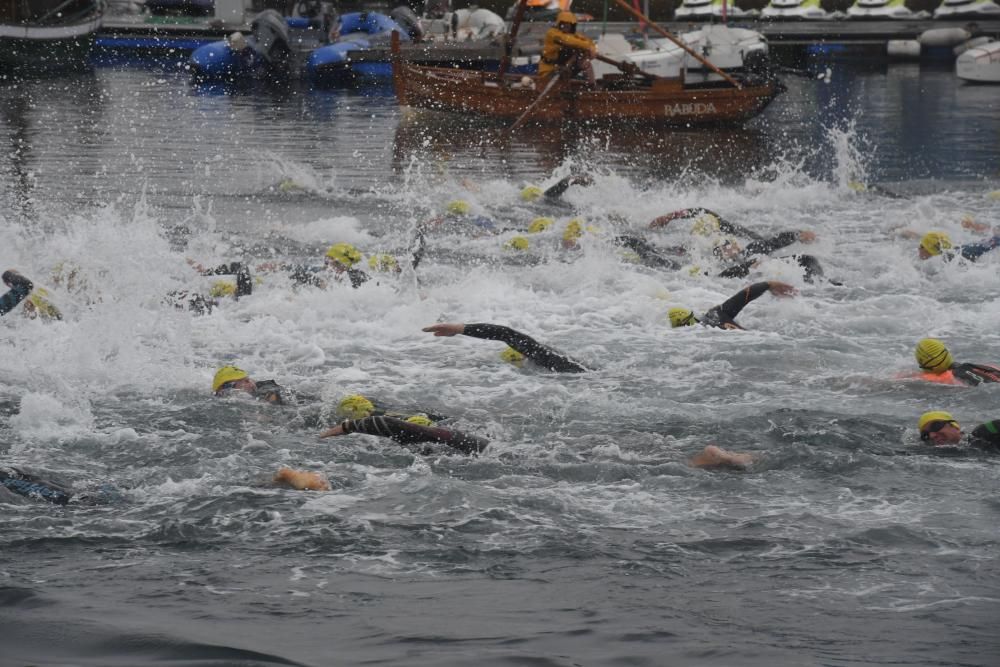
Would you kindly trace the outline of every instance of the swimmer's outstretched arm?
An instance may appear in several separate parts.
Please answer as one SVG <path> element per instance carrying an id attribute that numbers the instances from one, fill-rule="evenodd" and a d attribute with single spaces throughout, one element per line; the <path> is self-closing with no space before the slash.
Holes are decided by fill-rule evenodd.
<path id="1" fill-rule="evenodd" d="M 765 281 L 748 286 L 736 294 L 718 307 L 724 315 L 733 320 L 745 306 L 765 293 L 769 291 L 776 296 L 794 296 L 798 291 L 791 285 L 777 281 Z"/>
<path id="2" fill-rule="evenodd" d="M 0 468 L 0 485 L 15 493 L 28 497 L 37 498 L 59 505 L 66 505 L 72 497 L 72 493 L 66 489 L 56 484 L 28 474 L 14 468 Z"/>
<path id="3" fill-rule="evenodd" d="M 587 368 L 575 361 L 534 340 L 529 336 L 506 326 L 484 323 L 463 324 L 459 323 L 440 323 L 421 329 L 434 335 L 448 337 L 460 334 L 483 339 L 496 340 L 503 342 L 538 365 L 556 372 L 587 372 Z"/>
<path id="4" fill-rule="evenodd" d="M 33 283 L 15 270 L 7 270 L 2 275 L 2 279 L 5 285 L 10 288 L 0 299 L 0 317 L 14 308 L 30 294 L 33 288 Z"/>
<path id="5" fill-rule="evenodd" d="M 325 476 L 321 473 L 301 470 L 297 470 L 282 466 L 273 477 L 273 483 L 281 485 L 285 485 L 298 490 L 331 491 L 331 485 Z"/>
<path id="6" fill-rule="evenodd" d="M 333 437 L 353 433 L 360 433 L 390 438 L 403 444 L 409 444 L 425 442 L 443 443 L 465 454 L 477 454 L 485 450 L 489 443 L 485 439 L 453 430 L 430 426 L 424 426 L 389 416 L 370 416 L 359 420 L 346 420 L 320 434 L 321 438 Z"/>

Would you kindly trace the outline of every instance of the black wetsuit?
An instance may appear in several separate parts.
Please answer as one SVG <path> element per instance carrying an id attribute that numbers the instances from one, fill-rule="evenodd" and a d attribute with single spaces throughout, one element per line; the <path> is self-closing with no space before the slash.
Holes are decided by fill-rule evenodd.
<path id="1" fill-rule="evenodd" d="M 458 431 L 432 426 L 424 426 L 388 416 L 371 416 L 358 420 L 346 420 L 340 423 L 345 433 L 360 433 L 387 437 L 405 445 L 424 443 L 443 443 L 465 454 L 477 454 L 483 451 L 489 444 L 487 440 Z"/>
<path id="2" fill-rule="evenodd" d="M 51 482 L 23 472 L 14 468 L 0 468 L 0 485 L 15 493 L 27 497 L 41 499 L 57 505 L 66 505 L 72 497 L 72 493 L 58 484 Z"/>
<path id="3" fill-rule="evenodd" d="M 736 323 L 735 319 L 746 305 L 758 298 L 770 289 L 769 282 L 759 282 L 745 288 L 721 304 L 712 308 L 704 314 L 700 321 L 703 325 L 720 328 L 730 328 L 744 329 Z"/>
<path id="4" fill-rule="evenodd" d="M 22 301 L 29 296 L 33 288 L 32 282 L 14 271 L 7 271 L 3 273 L 2 278 L 6 283 L 10 284 L 10 289 L 0 297 L 0 316 L 4 315 L 12 310 Z"/>
<path id="5" fill-rule="evenodd" d="M 464 324 L 463 335 L 484 339 L 495 340 L 503 342 L 536 364 L 551 371 L 576 373 L 589 371 L 586 367 L 571 359 L 536 341 L 529 336 L 505 326 L 485 323 Z"/>
<path id="6" fill-rule="evenodd" d="M 825 274 L 817 258 L 811 255 L 791 255 L 789 256 L 779 257 L 774 259 L 794 259 L 804 270 L 804 280 L 812 284 L 816 278 L 824 278 Z M 749 274 L 758 260 L 755 258 L 730 267 L 717 274 L 721 277 L 730 278 L 744 278 Z M 830 280 L 830 282 L 836 285 L 842 284 L 837 281 Z"/>
<path id="7" fill-rule="evenodd" d="M 282 405 L 285 403 L 282 393 L 285 390 L 273 380 L 255 381 L 256 388 L 254 392 L 254 397 L 267 402 Z"/>
<path id="8" fill-rule="evenodd" d="M 700 208 L 685 209 L 673 212 L 665 216 L 668 222 L 680 218 L 697 218 L 706 215 L 710 215 L 717 219 L 719 224 L 719 231 L 728 235 L 755 241 L 765 241 L 765 238 L 759 234 L 745 227 L 727 220 L 718 214 L 710 210 L 698 207 Z"/>
<path id="9" fill-rule="evenodd" d="M 676 270 L 680 269 L 682 265 L 678 262 L 674 260 L 663 256 L 660 250 L 655 247 L 646 240 L 639 237 L 628 235 L 614 237 L 613 241 L 617 246 L 625 248 L 635 253 L 643 264 L 655 268 L 660 268 L 672 270 Z M 667 252 L 676 252 L 676 249 L 671 249 Z"/>
<path id="10" fill-rule="evenodd" d="M 1000 382 L 1000 368 L 987 365 L 968 363 L 954 363 L 950 369 L 954 377 L 965 384 L 972 386 L 976 386 L 982 383 L 995 383 Z"/>
<path id="11" fill-rule="evenodd" d="M 544 197 L 549 200 L 559 200 L 561 197 L 570 186 L 576 184 L 585 185 L 589 185 L 591 181 L 589 177 L 585 176 L 571 175 L 562 179 L 558 182 L 544 191 Z"/>
<path id="12" fill-rule="evenodd" d="M 237 298 L 251 295 L 253 290 L 253 281 L 248 266 L 240 262 L 233 262 L 228 264 L 223 264 L 217 267 L 203 271 L 201 275 L 205 276 L 216 275 L 234 275 L 236 278 L 236 289 L 234 296 Z"/>
<path id="13" fill-rule="evenodd" d="M 979 425 L 971 433 L 968 438 L 968 444 L 972 447 L 993 453 L 1000 453 L 1000 420 L 992 420 Z"/>
<path id="14" fill-rule="evenodd" d="M 304 285 L 310 285 L 320 287 L 325 287 L 328 282 L 324 275 L 328 270 L 325 266 L 321 267 L 305 266 L 298 266 L 293 268 L 290 274 L 291 279 L 297 284 Z M 358 269 L 348 268 L 344 269 L 354 289 L 359 287 L 370 279 L 367 273 Z"/>

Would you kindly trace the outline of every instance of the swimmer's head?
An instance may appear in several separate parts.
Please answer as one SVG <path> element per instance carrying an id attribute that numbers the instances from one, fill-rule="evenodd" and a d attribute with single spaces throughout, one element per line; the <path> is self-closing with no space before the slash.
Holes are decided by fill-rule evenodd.
<path id="1" fill-rule="evenodd" d="M 349 419 L 361 419 L 369 416 L 373 414 L 375 410 L 375 406 L 370 400 L 359 394 L 354 394 L 346 397 L 339 402 L 337 409 L 337 416 Z"/>
<path id="2" fill-rule="evenodd" d="M 931 411 L 923 413 L 918 421 L 918 427 L 922 440 L 926 442 L 931 441 L 935 445 L 953 445 L 959 443 L 962 435 L 960 425 L 949 412 L 941 411 Z"/>
<path id="3" fill-rule="evenodd" d="M 500 358 L 505 362 L 518 366 L 522 365 L 525 359 L 524 355 L 510 347 L 508 347 L 500 353 Z"/>
<path id="4" fill-rule="evenodd" d="M 543 191 L 540 187 L 533 185 L 529 185 L 521 189 L 520 196 L 523 201 L 530 202 L 537 200 L 543 195 Z"/>
<path id="5" fill-rule="evenodd" d="M 234 296 L 236 292 L 236 286 L 234 282 L 221 280 L 214 282 L 210 290 L 210 296 L 216 298 L 228 296 Z"/>
<path id="6" fill-rule="evenodd" d="M 953 247 L 950 238 L 943 232 L 933 231 L 925 234 L 921 239 L 918 251 L 921 259 L 926 259 L 930 257 L 940 255 L 943 251 Z"/>
<path id="7" fill-rule="evenodd" d="M 373 270 L 388 273 L 398 272 L 401 270 L 395 257 L 389 254 L 380 254 L 369 257 L 368 262 L 369 267 Z"/>
<path id="8" fill-rule="evenodd" d="M 425 414 L 416 414 L 408 417 L 405 421 L 422 426 L 433 426 L 434 422 Z"/>
<path id="9" fill-rule="evenodd" d="M 241 389 L 252 392 L 254 383 L 250 380 L 247 372 L 237 367 L 230 365 L 219 368 L 213 377 L 212 386 L 212 390 L 214 394 L 219 395 L 231 389 Z"/>
<path id="10" fill-rule="evenodd" d="M 503 247 L 505 250 L 520 251 L 524 251 L 528 250 L 530 244 L 528 239 L 523 236 L 515 236 L 504 243 Z"/>
<path id="11" fill-rule="evenodd" d="M 240 52 L 247 48 L 247 42 L 244 36 L 241 32 L 234 32 L 227 37 L 227 42 L 230 49 L 235 52 Z"/>
<path id="12" fill-rule="evenodd" d="M 922 369 L 935 373 L 943 373 L 952 367 L 954 363 L 953 357 L 943 342 L 937 339 L 929 338 L 920 340 L 915 349 L 915 357 L 918 364 Z"/>
<path id="13" fill-rule="evenodd" d="M 533 234 L 542 232 L 552 226 L 555 222 L 552 218 L 546 217 L 539 217 L 532 220 L 527 231 Z"/>
<path id="14" fill-rule="evenodd" d="M 328 261 L 328 264 L 332 263 L 345 268 L 350 268 L 357 263 L 361 261 L 362 256 L 356 247 L 348 243 L 338 243 L 330 246 L 325 255 Z"/>
<path id="15" fill-rule="evenodd" d="M 720 228 L 720 222 L 717 216 L 707 213 L 696 219 L 692 225 L 691 233 L 702 236 L 709 236 L 719 232 Z"/>
<path id="16" fill-rule="evenodd" d="M 694 315 L 692 310 L 680 307 L 673 307 L 668 312 L 668 317 L 672 327 L 674 328 L 693 325 L 699 321 L 694 316 Z"/>
<path id="17" fill-rule="evenodd" d="M 453 200 L 447 204 L 446 209 L 447 216 L 461 216 L 468 215 L 471 211 L 471 206 L 466 200 Z"/>
<path id="18" fill-rule="evenodd" d="M 731 239 L 726 239 L 713 248 L 713 254 L 718 258 L 730 260 L 736 258 L 743 250 L 737 242 Z"/>

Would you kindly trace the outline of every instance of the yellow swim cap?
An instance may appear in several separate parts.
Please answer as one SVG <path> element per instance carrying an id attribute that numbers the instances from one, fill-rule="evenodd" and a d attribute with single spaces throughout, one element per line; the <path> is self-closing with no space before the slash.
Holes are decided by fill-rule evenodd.
<path id="1" fill-rule="evenodd" d="M 507 250 L 526 251 L 529 247 L 529 240 L 523 236 L 515 236 L 504 243 L 503 248 Z"/>
<path id="2" fill-rule="evenodd" d="M 922 433 L 925 426 L 933 422 L 941 421 L 954 423 L 959 428 L 959 424 L 950 413 L 943 411 L 929 411 L 931 412 L 926 412 L 918 419 L 918 428 Z"/>
<path id="3" fill-rule="evenodd" d="M 574 241 L 580 238 L 583 233 L 583 228 L 580 219 L 573 219 L 568 222 L 562 237 L 564 241 Z"/>
<path id="4" fill-rule="evenodd" d="M 375 407 L 373 403 L 362 395 L 354 394 L 343 398 L 338 405 L 337 412 L 338 416 L 351 419 L 361 419 L 374 413 Z"/>
<path id="5" fill-rule="evenodd" d="M 28 295 L 28 301 L 34 309 L 34 313 L 29 314 L 32 317 L 38 316 L 45 320 L 58 320 L 62 319 L 62 315 L 58 308 L 48 300 L 49 292 L 43 288 L 37 287 Z"/>
<path id="6" fill-rule="evenodd" d="M 399 268 L 398 262 L 395 257 L 389 254 L 372 255 L 368 261 L 368 265 L 372 270 L 390 273 L 398 270 Z"/>
<path id="7" fill-rule="evenodd" d="M 520 196 L 523 201 L 530 202 L 536 200 L 543 195 L 543 191 L 540 187 L 532 185 L 524 187 L 521 191 Z"/>
<path id="8" fill-rule="evenodd" d="M 720 231 L 720 221 L 715 215 L 709 214 L 705 214 L 694 221 L 691 229 L 691 233 L 703 236 L 709 236 Z"/>
<path id="9" fill-rule="evenodd" d="M 684 326 L 692 325 L 697 321 L 693 315 L 693 311 L 689 309 L 679 307 L 675 307 L 668 310 L 668 317 L 673 328 Z"/>
<path id="10" fill-rule="evenodd" d="M 952 244 L 950 238 L 943 232 L 932 231 L 924 235 L 920 242 L 920 246 L 928 253 L 933 256 L 940 255 L 943 250 L 952 248 Z"/>
<path id="11" fill-rule="evenodd" d="M 471 207 L 469 203 L 464 200 L 454 200 L 447 204 L 446 210 L 449 215 L 466 215 L 470 213 Z"/>
<path id="12" fill-rule="evenodd" d="M 210 296 L 215 297 L 231 296 L 235 295 L 236 290 L 236 286 L 234 282 L 221 280 L 214 282 L 210 290 Z"/>
<path id="13" fill-rule="evenodd" d="M 212 389 L 213 393 L 217 393 L 224 384 L 246 378 L 248 377 L 248 373 L 240 368 L 230 365 L 221 368 L 215 373 L 212 384 Z"/>
<path id="14" fill-rule="evenodd" d="M 867 187 L 863 182 L 852 180 L 847 183 L 848 188 L 854 191 L 859 193 L 867 191 Z"/>
<path id="15" fill-rule="evenodd" d="M 361 253 L 352 245 L 348 243 L 338 243 L 331 246 L 326 253 L 326 257 L 334 260 L 348 268 L 361 261 L 362 257 Z"/>
<path id="16" fill-rule="evenodd" d="M 503 361 L 517 365 L 521 365 L 525 359 L 524 355 L 510 347 L 508 347 L 500 353 L 500 357 Z"/>
<path id="17" fill-rule="evenodd" d="M 942 373 L 951 368 L 954 362 L 953 357 L 942 341 L 930 338 L 920 340 L 915 349 L 915 358 L 921 368 L 936 373 Z"/>
<path id="18" fill-rule="evenodd" d="M 407 418 L 405 421 L 423 426 L 433 426 L 434 422 L 428 417 L 424 414 L 416 414 Z"/>
<path id="19" fill-rule="evenodd" d="M 568 11 L 560 11 L 556 17 L 556 23 L 566 23 L 574 25 L 578 24 L 576 15 L 572 12 Z"/>
<path id="20" fill-rule="evenodd" d="M 551 218 L 547 217 L 538 217 L 531 222 L 528 228 L 528 233 L 539 233 L 544 231 L 554 224 L 555 221 Z"/>

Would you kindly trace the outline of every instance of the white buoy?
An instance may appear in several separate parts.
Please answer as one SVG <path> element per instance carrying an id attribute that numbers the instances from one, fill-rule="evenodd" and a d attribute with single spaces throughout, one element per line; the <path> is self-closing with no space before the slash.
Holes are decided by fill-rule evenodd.
<path id="1" fill-rule="evenodd" d="M 953 52 L 956 57 L 960 55 L 969 49 L 981 46 L 992 41 L 991 37 L 981 36 L 969 40 L 954 47 Z"/>
<path id="2" fill-rule="evenodd" d="M 887 54 L 890 58 L 903 59 L 919 59 L 921 52 L 921 43 L 915 40 L 890 40 L 887 44 Z"/>
<path id="3" fill-rule="evenodd" d="M 953 47 L 968 40 L 972 35 L 966 30 L 961 28 L 938 28 L 925 31 L 918 36 L 918 40 L 921 45 L 927 47 Z"/>

